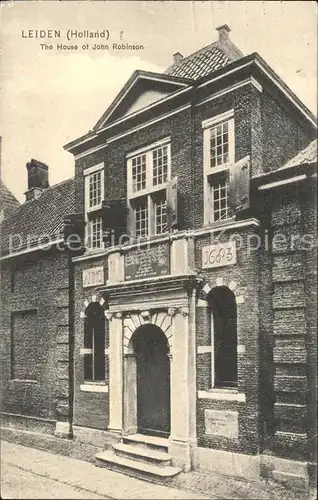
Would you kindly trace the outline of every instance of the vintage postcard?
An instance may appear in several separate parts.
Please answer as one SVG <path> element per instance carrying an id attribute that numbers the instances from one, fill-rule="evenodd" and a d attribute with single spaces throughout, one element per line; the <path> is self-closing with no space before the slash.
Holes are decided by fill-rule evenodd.
<path id="1" fill-rule="evenodd" d="M 88 498 L 135 499 L 316 499 L 317 242 L 317 5 L 311 1 L 10 1 L 0 1 L 1 54 L 0 123 L 1 167 L 0 185 L 1 343 L 1 498 L 41 499 Z"/>

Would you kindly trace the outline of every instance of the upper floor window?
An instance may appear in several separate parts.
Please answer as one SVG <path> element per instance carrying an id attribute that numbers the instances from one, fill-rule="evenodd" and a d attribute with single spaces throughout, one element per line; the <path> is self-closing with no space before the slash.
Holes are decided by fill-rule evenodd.
<path id="1" fill-rule="evenodd" d="M 166 230 L 167 222 L 167 205 L 166 192 L 167 184 L 171 177 L 171 160 L 170 145 L 169 138 L 130 154 L 127 158 L 128 182 L 128 204 L 133 216 L 132 218 L 134 226 L 133 231 L 136 237 L 147 237 L 151 235 L 161 234 Z"/>
<path id="2" fill-rule="evenodd" d="M 104 164 L 101 163 L 84 170 L 85 186 L 85 210 L 86 232 L 85 238 L 87 247 L 91 249 L 99 249 L 104 248 L 103 237 L 102 219 L 98 211 L 101 209 L 104 196 Z"/>
<path id="3" fill-rule="evenodd" d="M 89 168 L 84 171 L 85 183 L 85 206 L 86 212 L 95 210 L 101 208 L 104 197 L 104 164 L 102 163 Z"/>
<path id="4" fill-rule="evenodd" d="M 88 204 L 89 208 L 93 208 L 100 207 L 102 200 L 102 176 L 103 170 L 102 172 L 101 170 L 96 172 L 89 175 L 88 178 L 89 189 L 88 192 Z"/>
<path id="5" fill-rule="evenodd" d="M 204 155 L 204 176 L 205 194 L 204 198 L 205 206 L 205 224 L 222 220 L 229 218 L 229 205 L 228 201 L 229 191 L 229 170 L 235 159 L 234 128 L 234 117 L 233 110 L 207 120 L 202 123 L 203 131 Z"/>

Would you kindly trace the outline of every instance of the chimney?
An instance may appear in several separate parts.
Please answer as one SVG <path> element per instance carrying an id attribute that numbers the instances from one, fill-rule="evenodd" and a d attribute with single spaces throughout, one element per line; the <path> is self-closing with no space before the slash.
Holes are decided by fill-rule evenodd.
<path id="1" fill-rule="evenodd" d="M 229 40 L 229 34 L 231 30 L 229 26 L 226 24 L 225 24 L 216 28 L 216 29 L 218 32 L 219 37 L 218 39 L 220 43 Z"/>
<path id="2" fill-rule="evenodd" d="M 28 189 L 25 193 L 26 197 L 26 201 L 37 199 L 45 189 L 49 186 L 48 179 L 48 166 L 41 162 L 34 159 L 30 159 L 32 160 L 25 165 L 28 171 Z"/>
<path id="3" fill-rule="evenodd" d="M 179 52 L 175 52 L 177 53 L 173 54 L 173 63 L 175 64 L 179 64 L 183 58 L 183 55 Z"/>

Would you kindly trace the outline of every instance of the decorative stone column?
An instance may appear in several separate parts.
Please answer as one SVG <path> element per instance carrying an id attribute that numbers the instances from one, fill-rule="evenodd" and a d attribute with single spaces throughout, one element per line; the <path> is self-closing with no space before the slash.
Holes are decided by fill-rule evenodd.
<path id="1" fill-rule="evenodd" d="M 194 406 L 192 408 L 193 400 L 191 393 L 195 380 L 195 364 L 193 367 L 193 343 L 191 338 L 193 334 L 189 329 L 189 307 L 183 307 L 179 309 L 169 308 L 168 313 L 172 316 L 173 342 L 173 348 L 171 364 L 171 434 L 169 440 L 169 452 L 173 457 L 173 465 L 181 467 L 186 471 L 190 470 L 192 461 L 191 452 L 191 448 L 194 436 L 193 421 L 192 413 L 196 411 Z"/>
<path id="2" fill-rule="evenodd" d="M 123 428 L 123 350 L 122 317 L 122 313 L 116 313 L 113 315 L 109 315 L 110 324 L 109 327 L 109 423 L 108 430 L 117 433 L 121 433 Z"/>
<path id="3" fill-rule="evenodd" d="M 124 356 L 124 422 L 123 430 L 125 435 L 137 433 L 137 374 L 136 353 L 126 353 Z"/>

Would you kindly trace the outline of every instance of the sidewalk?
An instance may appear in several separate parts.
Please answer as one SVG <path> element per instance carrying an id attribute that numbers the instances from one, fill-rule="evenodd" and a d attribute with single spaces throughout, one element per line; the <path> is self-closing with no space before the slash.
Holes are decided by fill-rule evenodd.
<path id="1" fill-rule="evenodd" d="M 2 479 L 1 498 L 9 498 L 6 494 L 6 471 L 9 466 L 34 474 L 34 482 L 39 482 L 37 498 L 58 498 L 54 489 L 58 486 L 62 493 L 61 499 L 65 498 L 62 485 L 72 486 L 79 489 L 79 495 L 72 498 L 89 498 L 93 498 L 129 499 L 191 499 L 195 500 L 209 498 L 203 495 L 198 495 L 166 486 L 154 484 L 123 475 L 106 469 L 101 469 L 90 463 L 75 459 L 29 448 L 19 445 L 2 441 L 1 445 L 2 465 L 3 472 Z M 45 484 L 42 497 L 40 489 L 44 478 L 58 482 L 51 486 L 52 490 L 48 491 L 49 484 Z M 16 493 L 20 495 L 11 498 L 30 498 L 28 490 L 24 497 L 22 491 Z M 22 487 L 17 485 L 17 489 Z"/>
<path id="2" fill-rule="evenodd" d="M 286 489 L 279 485 L 263 481 L 255 482 L 250 482 L 214 474 L 205 474 L 198 472 L 181 473 L 176 477 L 174 482 L 167 485 L 155 484 L 124 475 L 102 468 L 98 468 L 94 464 L 80 460 L 59 455 L 55 455 L 49 452 L 2 441 L 1 445 L 2 465 L 2 481 L 1 498 L 71 498 L 77 499 L 86 498 L 110 498 L 114 500 L 147 499 L 240 499 L 267 500 L 271 499 L 284 500 L 305 500 L 306 496 L 303 492 Z M 21 478 L 15 480 L 17 491 L 15 496 L 8 488 L 9 476 L 14 477 L 15 473 L 20 474 Z M 36 495 L 31 497 L 29 485 L 35 487 Z M 9 495 L 6 497 L 6 486 Z"/>

